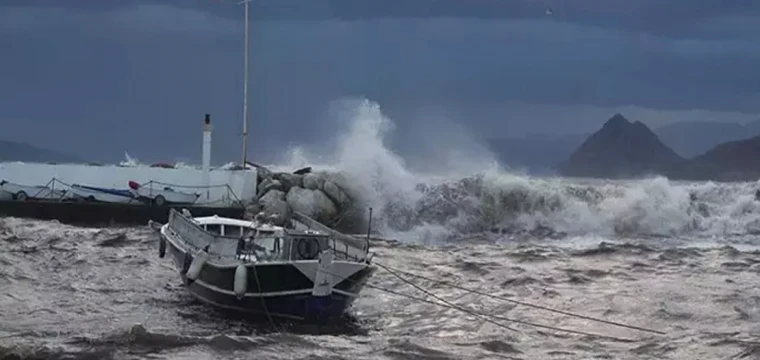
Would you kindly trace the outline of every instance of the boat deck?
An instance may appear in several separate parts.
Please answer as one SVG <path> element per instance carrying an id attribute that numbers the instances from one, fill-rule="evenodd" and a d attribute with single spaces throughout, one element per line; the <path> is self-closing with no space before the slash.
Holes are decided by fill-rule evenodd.
<path id="1" fill-rule="evenodd" d="M 162 207 L 151 206 L 142 204 L 129 204 L 94 202 L 67 202 L 47 200 L 20 201 L 10 200 L 0 200 L 0 216 L 4 216 L 48 220 L 57 220 L 64 224 L 90 226 L 113 225 L 145 225 L 150 220 L 163 223 L 168 222 L 169 210 L 172 208 L 189 210 L 195 216 L 211 216 L 216 215 L 234 218 L 242 218 L 245 210 L 241 207 L 220 207 L 181 205 L 169 205 Z"/>

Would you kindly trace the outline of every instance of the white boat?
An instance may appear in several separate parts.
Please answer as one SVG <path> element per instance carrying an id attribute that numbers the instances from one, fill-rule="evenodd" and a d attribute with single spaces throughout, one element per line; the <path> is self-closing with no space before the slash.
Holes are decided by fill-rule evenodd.
<path id="1" fill-rule="evenodd" d="M 139 203 L 140 201 L 133 196 L 129 190 L 113 189 L 109 189 L 82 185 L 72 184 L 69 189 L 68 192 L 69 197 L 80 200 L 92 202 L 124 203 Z"/>
<path id="2" fill-rule="evenodd" d="M 169 255 L 190 293 L 200 300 L 213 306 L 233 311 L 308 321 L 340 317 L 347 311 L 377 268 L 371 264 L 368 240 L 360 239 L 333 231 L 302 214 L 297 214 L 298 227 L 292 230 L 263 222 L 220 217 L 193 217 L 185 210 L 181 213 L 171 208 L 168 224 L 149 223 L 160 235 L 158 257 Z"/>
<path id="3" fill-rule="evenodd" d="M 161 186 L 156 184 L 150 183 L 146 186 L 142 186 L 134 181 L 129 181 L 130 192 L 137 198 L 147 200 L 159 207 L 168 204 L 180 204 L 187 205 L 195 203 L 200 196 L 198 193 L 185 193 L 177 191 L 169 187 Z"/>
<path id="4" fill-rule="evenodd" d="M 54 190 L 46 186 L 31 186 L 12 183 L 2 179 L 0 182 L 0 192 L 4 193 L 0 195 L 0 199 L 6 199 L 9 197 L 14 200 L 25 201 L 30 199 L 39 200 L 43 199 L 52 200 L 60 200 L 66 197 L 65 191 L 59 190 Z"/>

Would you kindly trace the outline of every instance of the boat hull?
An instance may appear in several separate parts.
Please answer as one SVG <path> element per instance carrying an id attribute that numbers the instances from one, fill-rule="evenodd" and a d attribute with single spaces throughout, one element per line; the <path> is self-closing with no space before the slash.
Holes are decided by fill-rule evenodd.
<path id="1" fill-rule="evenodd" d="M 313 296 L 314 282 L 298 268 L 298 263 L 266 263 L 248 264 L 247 290 L 244 296 L 238 298 L 233 291 L 236 267 L 218 267 L 208 264 L 204 266 L 196 280 L 190 281 L 183 273 L 186 263 L 186 250 L 163 234 L 167 246 L 165 255 L 171 258 L 189 292 L 200 301 L 224 310 L 260 316 L 268 315 L 277 318 L 310 322 L 323 321 L 339 317 L 345 314 L 376 269 L 366 264 L 345 278 L 337 280 L 328 296 Z"/>
<path id="2" fill-rule="evenodd" d="M 2 181 L 4 182 L 0 182 L 0 200 L 7 200 L 8 198 L 18 200 L 24 200 L 29 199 L 38 200 L 42 199 L 59 200 L 65 198 L 65 192 L 52 189 L 46 186 L 30 186 L 11 183 Z"/>
<path id="3" fill-rule="evenodd" d="M 110 189 L 93 187 L 73 184 L 68 191 L 75 198 L 79 198 L 94 201 L 113 203 L 121 203 L 126 204 L 135 203 L 139 203 L 128 190 Z"/>
<path id="4" fill-rule="evenodd" d="M 196 202 L 200 195 L 201 194 L 193 194 L 175 191 L 157 189 L 146 187 L 139 187 L 141 188 L 131 190 L 132 194 L 137 197 L 147 199 L 153 201 L 160 196 L 162 197 L 166 203 L 173 204 L 192 204 Z"/>
<path id="5" fill-rule="evenodd" d="M 14 198 L 14 194 L 5 190 L 1 189 L 0 190 L 0 200 L 13 200 Z"/>
<path id="6" fill-rule="evenodd" d="M 221 293 L 210 288 L 201 283 L 193 282 L 187 285 L 188 291 L 201 302 L 225 310 L 248 314 L 261 317 L 268 314 L 274 318 L 292 320 L 312 322 L 337 318 L 345 314 L 353 303 L 354 297 L 336 293 L 320 297 L 311 295 L 311 290 L 307 293 L 259 297 L 246 296 L 240 299 L 230 294 Z"/>

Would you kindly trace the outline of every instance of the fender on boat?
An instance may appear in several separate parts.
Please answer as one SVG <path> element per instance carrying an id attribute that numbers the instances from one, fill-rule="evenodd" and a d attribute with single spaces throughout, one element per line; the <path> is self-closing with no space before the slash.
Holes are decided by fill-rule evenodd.
<path id="1" fill-rule="evenodd" d="M 186 274 L 186 278 L 191 282 L 196 280 L 200 274 L 203 267 L 207 261 L 209 256 L 208 252 L 208 245 L 203 250 L 198 253 L 192 261 L 188 269 Z"/>
<path id="2" fill-rule="evenodd" d="M 234 277 L 234 293 L 238 299 L 242 299 L 247 291 L 247 285 L 248 283 L 247 278 L 248 272 L 247 267 L 243 264 L 239 264 L 236 269 Z"/>

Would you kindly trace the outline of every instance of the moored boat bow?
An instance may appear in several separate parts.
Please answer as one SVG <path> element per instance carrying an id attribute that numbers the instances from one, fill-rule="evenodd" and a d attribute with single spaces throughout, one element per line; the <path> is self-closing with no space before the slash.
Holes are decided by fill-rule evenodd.
<path id="1" fill-rule="evenodd" d="M 223 309 L 306 321 L 338 317 L 345 313 L 376 269 L 370 262 L 368 242 L 322 228 L 318 231 L 310 230 L 302 223 L 297 223 L 295 230 L 261 222 L 219 217 L 194 217 L 171 209 L 168 223 L 159 227 L 154 223 L 150 226 L 160 232 L 159 257 L 169 254 L 190 293 L 201 301 Z"/>

